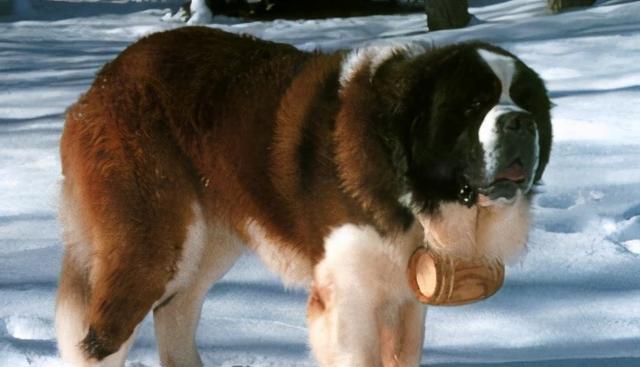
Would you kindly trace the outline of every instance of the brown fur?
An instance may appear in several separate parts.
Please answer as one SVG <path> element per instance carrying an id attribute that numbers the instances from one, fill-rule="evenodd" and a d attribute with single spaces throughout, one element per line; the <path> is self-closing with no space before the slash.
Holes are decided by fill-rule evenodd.
<path id="1" fill-rule="evenodd" d="M 117 350 L 165 290 L 165 285 L 172 278 L 191 218 L 190 203 L 197 200 L 204 205 L 208 214 L 242 233 L 247 220 L 255 220 L 275 239 L 316 262 L 323 256 L 322 241 L 331 227 L 346 223 L 374 221 L 390 229 L 395 219 L 384 214 L 392 204 L 377 206 L 374 197 L 383 187 L 368 193 L 361 184 L 385 170 L 368 161 L 348 159 L 363 155 L 356 151 L 371 138 L 362 133 L 365 116 L 357 120 L 359 100 L 338 112 L 338 75 L 342 55 L 305 54 L 289 46 L 274 44 L 203 28 L 188 28 L 157 34 L 139 41 L 102 69 L 91 89 L 69 110 L 61 145 L 66 199 L 79 206 L 92 254 L 89 285 L 92 292 L 88 306 L 89 331 L 83 344 L 89 356 L 100 359 Z M 365 169 L 367 176 L 359 177 L 355 171 Z M 392 213 L 403 210 L 397 203 Z"/>

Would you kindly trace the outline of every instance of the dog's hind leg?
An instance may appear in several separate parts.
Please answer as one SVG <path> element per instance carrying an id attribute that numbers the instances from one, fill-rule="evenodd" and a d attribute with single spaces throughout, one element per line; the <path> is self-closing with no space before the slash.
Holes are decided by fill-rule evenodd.
<path id="1" fill-rule="evenodd" d="M 77 276 L 63 274 L 60 314 L 75 307 L 83 310 L 80 324 L 84 332 L 79 351 L 75 350 L 72 357 L 94 364 L 102 362 L 114 353 L 122 353 L 123 361 L 127 342 L 137 326 L 165 292 L 167 286 L 178 273 L 179 262 L 190 225 L 198 219 L 193 207 L 198 205 L 199 182 L 189 164 L 161 125 L 141 131 L 129 131 L 128 125 L 121 121 L 119 130 L 110 125 L 99 122 L 102 116 L 92 116 L 93 120 L 74 121 L 76 114 L 72 110 L 69 114 L 61 145 L 66 188 L 65 199 L 77 207 L 77 218 L 83 220 L 80 226 L 84 239 L 82 248 L 86 253 L 81 270 L 87 290 L 75 301 L 64 307 L 65 289 L 81 289 L 72 285 Z M 66 261 L 63 273 L 67 271 L 70 262 Z M 74 348 L 62 346 L 62 350 L 70 350 Z M 73 264 L 68 272 L 77 273 L 73 268 Z"/>
<path id="2" fill-rule="evenodd" d="M 89 301 L 91 297 L 90 275 L 91 251 L 81 218 L 78 212 L 69 197 L 67 184 L 65 185 L 62 197 L 62 204 L 61 217 L 65 230 L 65 247 L 56 302 L 55 323 L 58 345 L 62 359 L 77 367 L 90 366 L 117 367 L 124 366 L 126 355 L 133 342 L 133 335 L 120 347 L 118 351 L 98 363 L 88 360 L 80 345 L 89 328 L 88 313 Z"/>
<path id="3" fill-rule="evenodd" d="M 93 366 L 112 367 L 119 367 L 124 366 L 126 356 L 133 342 L 135 331 L 129 338 L 117 351 L 98 363 L 94 363 L 87 359 L 80 345 L 88 330 L 87 308 L 90 291 L 87 277 L 87 273 L 72 255 L 73 248 L 68 248 L 63 259 L 63 269 L 61 274 L 56 306 L 55 320 L 58 346 L 62 359 L 68 362 L 75 367 Z"/>
<path id="4" fill-rule="evenodd" d="M 167 367 L 191 367 L 202 366 L 195 342 L 195 335 L 204 298 L 211 285 L 225 274 L 242 252 L 242 244 L 229 230 L 215 226 L 206 229 L 206 233 L 198 233 L 204 226 L 199 225 L 200 217 L 190 228 L 184 248 L 177 277 L 167 286 L 166 299 L 162 299 L 154 309 L 154 323 L 157 342 L 162 366 Z M 200 246 L 204 247 L 198 256 L 188 253 Z"/>
<path id="5" fill-rule="evenodd" d="M 178 249 L 182 243 L 180 229 L 176 229 L 173 234 L 157 229 L 152 231 L 143 224 L 133 222 L 129 226 L 121 224 L 119 232 L 102 238 L 98 235 L 95 241 L 101 245 L 95 247 L 89 279 L 90 289 L 86 319 L 88 326 L 85 337 L 81 340 L 81 347 L 87 359 L 96 362 L 103 361 L 115 353 L 124 353 L 123 346 L 131 337 L 136 327 L 150 310 L 152 306 L 162 295 L 175 270 Z M 175 220 L 178 228 L 183 225 L 179 220 Z M 140 230 L 132 230 L 137 225 L 141 226 Z"/>

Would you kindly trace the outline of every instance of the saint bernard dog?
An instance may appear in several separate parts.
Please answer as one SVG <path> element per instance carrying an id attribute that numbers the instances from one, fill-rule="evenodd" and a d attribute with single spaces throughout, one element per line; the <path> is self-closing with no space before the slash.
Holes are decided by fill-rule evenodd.
<path id="1" fill-rule="evenodd" d="M 408 258 L 421 245 L 451 256 L 509 261 L 520 253 L 526 242 L 532 186 L 538 182 L 549 159 L 551 140 L 550 103 L 543 83 L 536 73 L 511 53 L 482 42 L 432 48 L 413 46 L 374 47 L 333 53 L 303 52 L 294 47 L 201 27 L 188 27 L 151 35 L 135 43 L 102 68 L 90 89 L 68 111 L 61 143 L 63 180 L 61 208 L 65 245 L 56 309 L 57 337 L 62 358 L 75 366 L 123 366 L 139 323 L 152 310 L 162 366 L 202 366 L 194 338 L 202 303 L 210 287 L 228 270 L 246 247 L 254 252 L 287 283 L 309 289 L 307 316 L 312 352 L 320 366 L 418 366 L 422 354 L 425 308 L 411 291 L 406 276 Z"/>

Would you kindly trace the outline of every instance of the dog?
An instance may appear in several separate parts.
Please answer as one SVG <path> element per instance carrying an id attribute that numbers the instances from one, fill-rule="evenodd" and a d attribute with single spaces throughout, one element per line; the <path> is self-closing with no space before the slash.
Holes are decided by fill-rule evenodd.
<path id="1" fill-rule="evenodd" d="M 525 249 L 531 197 L 549 159 L 552 137 L 549 100 L 542 79 L 519 59 L 501 48 L 478 42 L 431 48 L 420 46 L 374 46 L 332 53 L 304 52 L 287 45 L 201 27 L 188 27 L 155 34 L 139 40 L 102 68 L 90 89 L 68 110 L 60 147 L 63 173 L 61 208 L 65 247 L 56 306 L 56 330 L 61 357 L 73 365 L 123 366 L 138 324 L 152 310 L 161 363 L 165 366 L 202 366 L 194 338 L 202 303 L 209 288 L 225 274 L 246 247 L 252 250 L 289 285 L 309 289 L 307 316 L 312 353 L 321 366 L 417 366 L 421 358 L 426 310 L 411 292 L 405 273 L 410 255 L 423 245 L 450 256 L 508 261 Z"/>

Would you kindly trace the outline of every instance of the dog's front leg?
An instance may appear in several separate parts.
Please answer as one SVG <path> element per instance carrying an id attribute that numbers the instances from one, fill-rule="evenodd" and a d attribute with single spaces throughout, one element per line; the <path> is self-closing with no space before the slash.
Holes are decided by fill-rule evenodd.
<path id="1" fill-rule="evenodd" d="M 424 321 L 424 308 L 415 300 L 406 278 L 406 270 L 409 256 L 420 243 L 420 239 L 412 232 L 403 233 L 392 238 L 383 238 L 371 227 L 348 225 L 335 230 L 327 239 L 325 245 L 325 257 L 316 267 L 308 305 L 308 319 L 312 351 L 322 367 L 413 367 L 417 365 L 421 356 Z"/>
<path id="2" fill-rule="evenodd" d="M 309 299 L 308 314 L 311 347 L 315 357 L 321 367 L 356 367 L 360 366 L 383 367 L 380 352 L 380 342 L 374 304 L 354 297 L 340 301 L 335 298 L 342 298 L 343 294 L 330 285 L 331 289 L 314 285 Z"/>
<path id="3" fill-rule="evenodd" d="M 401 304 L 393 305 L 393 308 L 387 312 L 387 318 L 392 318 L 385 323 L 384 322 L 381 331 L 381 350 L 383 363 L 384 367 L 394 367 L 417 366 L 419 365 L 422 354 L 425 324 L 426 307 L 418 301 L 411 299 Z"/>

